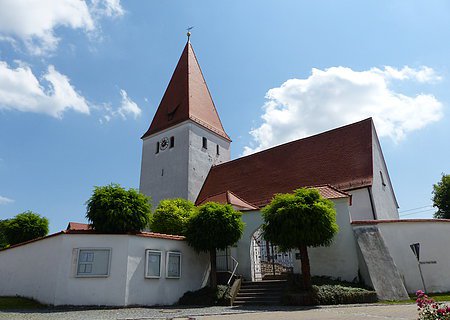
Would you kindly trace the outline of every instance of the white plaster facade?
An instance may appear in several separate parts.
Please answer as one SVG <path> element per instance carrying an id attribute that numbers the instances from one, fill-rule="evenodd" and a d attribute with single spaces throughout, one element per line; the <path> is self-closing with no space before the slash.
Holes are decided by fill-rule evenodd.
<path id="1" fill-rule="evenodd" d="M 152 198 L 154 207 L 163 199 L 180 197 L 195 202 L 198 194 L 212 165 L 222 163 L 230 160 L 230 141 L 204 128 L 193 121 L 188 120 L 143 139 L 143 144 L 140 181 L 140 192 Z M 166 138 L 174 137 L 174 147 L 157 151 L 157 143 Z M 203 138 L 207 138 L 207 149 L 203 148 Z M 219 154 L 217 154 L 217 146 L 219 146 Z"/>
<path id="2" fill-rule="evenodd" d="M 331 201 L 335 204 L 337 224 L 339 225 L 339 232 L 334 239 L 330 247 L 308 248 L 312 275 L 329 276 L 349 281 L 355 280 L 358 276 L 358 270 L 359 266 L 355 241 L 352 228 L 350 224 L 348 199 L 334 199 Z M 261 227 L 263 220 L 260 211 L 253 211 L 243 212 L 242 221 L 246 224 L 243 235 L 237 244 L 237 247 L 232 249 L 231 254 L 235 256 L 239 263 L 237 273 L 242 275 L 247 280 L 252 280 L 251 237 Z M 300 273 L 300 260 L 294 261 L 294 273 Z"/>
<path id="3" fill-rule="evenodd" d="M 61 234 L 5 250 L 0 252 L 0 296 L 13 296 L 18 295 L 35 299 L 43 303 L 54 305 L 101 305 L 118 306 L 141 305 L 169 305 L 174 303 L 187 291 L 197 290 L 205 285 L 209 275 L 209 259 L 207 254 L 197 254 L 185 241 L 153 238 L 130 235 L 75 234 Z M 82 278 L 76 276 L 78 248 L 111 248 L 111 255 L 109 277 L 92 277 Z M 156 249 L 162 252 L 162 270 L 161 277 L 156 279 L 145 278 L 145 249 Z M 181 277 L 177 279 L 166 278 L 164 270 L 166 256 L 164 253 L 170 251 L 181 252 Z"/>

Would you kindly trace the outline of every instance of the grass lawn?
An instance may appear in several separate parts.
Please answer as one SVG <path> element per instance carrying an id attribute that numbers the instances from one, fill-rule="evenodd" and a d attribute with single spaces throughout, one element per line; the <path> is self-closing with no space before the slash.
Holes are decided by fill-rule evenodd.
<path id="1" fill-rule="evenodd" d="M 438 302 L 450 302 L 450 293 L 434 293 L 427 295 L 435 301 Z M 415 294 L 411 294 L 410 296 L 410 300 L 394 301 L 380 301 L 381 303 L 390 304 L 397 304 L 412 303 L 416 303 L 416 296 Z"/>
<path id="2" fill-rule="evenodd" d="M 0 297 L 0 310 L 25 309 L 34 309 L 41 308 L 45 307 L 45 306 L 34 300 L 20 297 Z"/>

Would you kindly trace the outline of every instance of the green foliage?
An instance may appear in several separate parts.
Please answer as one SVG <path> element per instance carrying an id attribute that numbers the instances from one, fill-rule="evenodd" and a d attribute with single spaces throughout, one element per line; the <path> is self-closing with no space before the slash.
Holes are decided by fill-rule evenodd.
<path id="1" fill-rule="evenodd" d="M 38 214 L 31 211 L 27 211 L 17 215 L 13 218 L 2 222 L 2 226 L 3 232 L 8 244 L 12 245 L 35 239 L 40 237 L 47 236 L 49 229 L 49 222 L 47 218 L 43 217 Z"/>
<path id="2" fill-rule="evenodd" d="M 4 248 L 9 245 L 5 234 L 4 228 L 6 224 L 7 220 L 0 220 L 0 249 Z"/>
<path id="3" fill-rule="evenodd" d="M 438 183 L 433 185 L 433 199 L 432 197 L 434 207 L 438 208 L 438 211 L 434 215 L 435 219 L 436 218 L 450 219 L 450 175 L 442 174 L 442 178 Z"/>
<path id="4" fill-rule="evenodd" d="M 279 246 L 285 251 L 297 248 L 301 245 L 317 247 L 318 246 L 327 246 L 331 244 L 334 236 L 338 231 L 338 226 L 336 223 L 336 214 L 333 203 L 329 200 L 322 198 L 317 190 L 304 188 L 295 190 L 294 194 L 276 194 L 271 203 L 262 209 L 263 218 L 265 222 L 263 226 L 264 235 L 265 239 Z"/>
<path id="5" fill-rule="evenodd" d="M 184 294 L 179 300 L 177 304 L 180 305 L 210 306 L 213 305 L 230 305 L 230 299 L 229 290 L 228 286 L 223 285 L 219 285 L 216 289 L 209 287 L 205 287 L 200 289 L 196 291 L 189 291 Z"/>
<path id="6" fill-rule="evenodd" d="M 208 202 L 198 208 L 198 212 L 189 220 L 186 230 L 186 238 L 189 245 L 199 252 L 206 252 L 218 249 L 224 250 L 229 246 L 234 245 L 240 238 L 243 232 L 244 224 L 241 219 L 241 213 L 234 210 L 232 206 L 227 204 L 225 205 L 212 202 Z"/>
<path id="7" fill-rule="evenodd" d="M 0 297 L 0 310 L 26 310 L 43 308 L 46 306 L 32 299 L 16 296 L 14 297 Z"/>
<path id="8" fill-rule="evenodd" d="M 86 202 L 87 208 L 86 216 L 95 231 L 107 233 L 118 233 L 137 232 L 142 230 L 148 226 L 150 220 L 151 208 L 148 198 L 134 189 L 125 190 L 118 184 L 111 184 L 109 185 L 100 187 L 96 186 L 90 199 Z"/>
<path id="9" fill-rule="evenodd" d="M 153 232 L 177 235 L 184 235 L 186 230 L 187 224 L 189 220 L 196 212 L 196 208 L 193 203 L 185 199 L 179 198 L 175 199 L 170 199 L 162 200 L 153 214 L 152 220 L 150 225 Z"/>
<path id="10" fill-rule="evenodd" d="M 313 286 L 313 300 L 314 304 L 325 305 L 347 304 L 362 303 L 373 303 L 378 301 L 377 297 L 376 292 L 367 290 L 362 288 L 349 287 L 340 285 L 322 285 L 320 286 Z"/>

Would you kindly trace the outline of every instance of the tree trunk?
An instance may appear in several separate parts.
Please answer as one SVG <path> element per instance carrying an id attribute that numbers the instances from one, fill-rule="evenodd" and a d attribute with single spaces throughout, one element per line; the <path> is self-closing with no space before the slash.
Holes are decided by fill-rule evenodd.
<path id="1" fill-rule="evenodd" d="M 301 267 L 303 283 L 304 289 L 309 291 L 312 287 L 311 279 L 310 266 L 307 248 L 307 246 L 301 245 L 299 247 L 301 262 Z"/>
<path id="2" fill-rule="evenodd" d="M 217 287 L 217 280 L 216 261 L 216 250 L 214 249 L 212 250 L 210 250 L 210 261 L 211 265 L 210 278 L 210 284 L 211 288 L 216 289 Z"/>

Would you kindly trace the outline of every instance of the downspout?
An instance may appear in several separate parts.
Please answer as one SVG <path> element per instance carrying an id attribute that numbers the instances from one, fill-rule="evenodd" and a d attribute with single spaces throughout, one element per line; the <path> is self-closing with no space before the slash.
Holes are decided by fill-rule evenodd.
<path id="1" fill-rule="evenodd" d="M 372 191 L 371 188 L 372 187 L 367 187 L 367 188 L 369 195 L 370 202 L 372 210 L 372 212 L 374 220 L 378 220 L 374 204 Z"/>

